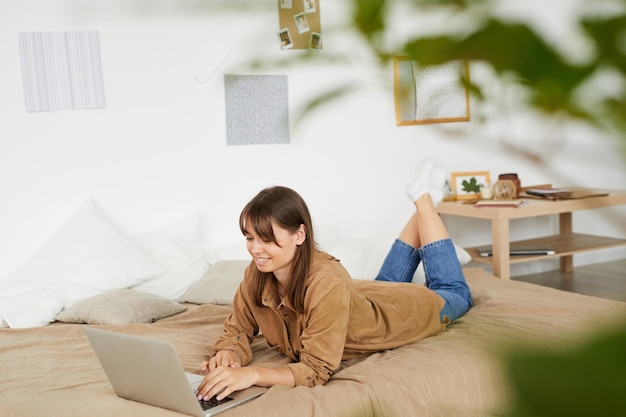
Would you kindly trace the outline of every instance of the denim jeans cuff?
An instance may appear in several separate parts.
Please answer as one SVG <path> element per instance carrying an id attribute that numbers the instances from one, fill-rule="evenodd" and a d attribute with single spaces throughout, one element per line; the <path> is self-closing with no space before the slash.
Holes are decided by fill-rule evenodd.
<path id="1" fill-rule="evenodd" d="M 387 255 L 379 272 L 376 278 L 379 281 L 404 282 L 411 282 L 415 271 L 421 260 L 421 258 L 418 250 L 410 245 L 396 238 L 390 250 Z"/>

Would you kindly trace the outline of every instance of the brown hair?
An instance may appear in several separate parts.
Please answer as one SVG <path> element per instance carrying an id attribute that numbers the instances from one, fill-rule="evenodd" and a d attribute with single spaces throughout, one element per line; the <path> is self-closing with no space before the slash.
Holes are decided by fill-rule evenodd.
<path id="1" fill-rule="evenodd" d="M 264 240 L 273 242 L 278 245 L 272 226 L 272 221 L 294 234 L 302 224 L 305 228 L 306 238 L 302 244 L 296 248 L 290 271 L 290 277 L 286 291 L 286 295 L 297 312 L 304 313 L 305 282 L 309 274 L 312 257 L 316 248 L 313 233 L 312 220 L 307 206 L 304 200 L 295 190 L 282 186 L 274 186 L 262 190 L 245 206 L 240 215 L 239 223 L 242 234 L 246 235 L 246 227 L 251 227 L 258 236 Z M 266 273 L 257 270 L 253 290 L 256 296 L 257 302 L 261 306 L 262 291 L 268 279 L 274 279 L 272 272 Z"/>

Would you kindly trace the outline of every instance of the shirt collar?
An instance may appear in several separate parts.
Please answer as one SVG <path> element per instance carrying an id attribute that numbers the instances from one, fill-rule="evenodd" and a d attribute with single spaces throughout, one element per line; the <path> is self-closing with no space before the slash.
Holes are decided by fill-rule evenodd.
<path id="1" fill-rule="evenodd" d="M 277 297 L 277 285 L 275 279 L 272 279 L 267 281 L 263 289 L 262 294 L 262 304 L 275 310 L 282 304 L 284 307 L 288 308 L 293 311 L 295 311 L 289 299 L 286 297 L 281 300 Z"/>

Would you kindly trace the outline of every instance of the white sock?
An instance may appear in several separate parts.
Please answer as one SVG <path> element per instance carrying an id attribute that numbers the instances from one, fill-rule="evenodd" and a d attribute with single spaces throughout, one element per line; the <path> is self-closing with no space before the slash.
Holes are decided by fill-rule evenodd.
<path id="1" fill-rule="evenodd" d="M 416 201 L 422 194 L 429 193 L 433 202 L 434 207 L 443 200 L 444 191 L 444 187 L 447 175 L 447 170 L 433 158 L 425 158 L 418 163 L 415 179 L 406 187 L 406 193 L 412 201 Z"/>
<path id="2" fill-rule="evenodd" d="M 443 200 L 444 194 L 445 183 L 447 179 L 447 170 L 442 165 L 435 161 L 435 165 L 431 173 L 431 182 L 430 180 L 431 187 L 429 192 L 432 200 L 433 206 L 436 206 Z"/>
<path id="3" fill-rule="evenodd" d="M 436 164 L 435 158 L 425 158 L 420 161 L 417 166 L 415 179 L 406 187 L 406 192 L 411 201 L 415 201 L 423 194 L 429 192 L 430 186 L 430 181 L 431 173 Z"/>

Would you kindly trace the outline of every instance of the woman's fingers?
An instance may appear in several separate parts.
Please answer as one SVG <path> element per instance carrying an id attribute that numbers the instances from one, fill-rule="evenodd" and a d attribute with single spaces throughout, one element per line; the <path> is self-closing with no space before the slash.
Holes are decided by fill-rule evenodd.
<path id="1" fill-rule="evenodd" d="M 207 400 L 215 396 L 220 400 L 234 392 L 249 387 L 254 384 L 251 378 L 251 374 L 246 368 L 236 367 L 225 367 L 219 366 L 213 370 L 206 376 L 198 387 L 197 391 L 198 399 L 202 399 Z"/>
<path id="2" fill-rule="evenodd" d="M 238 382 L 237 374 L 225 372 L 225 370 L 232 369 L 241 369 L 241 362 L 238 356 L 235 352 L 228 350 L 220 350 L 208 361 L 203 361 L 201 365 L 201 371 L 206 374 L 203 380 L 198 386 L 197 391 L 198 399 L 209 399 L 218 394 L 218 399 L 220 400 L 234 391 L 249 387 L 252 383 L 246 385 L 246 382 Z M 241 376 L 245 377 L 245 373 L 241 373 Z"/>
<path id="3" fill-rule="evenodd" d="M 197 388 L 197 393 L 198 399 L 208 400 L 219 393 L 218 400 L 220 400 L 234 390 L 227 392 L 222 392 L 228 385 L 228 381 L 227 383 L 228 376 L 223 374 L 224 367 L 219 366 L 211 370 L 209 374 L 205 376 L 203 380 Z"/>
<path id="4" fill-rule="evenodd" d="M 240 367 L 241 365 L 239 358 L 233 351 L 224 350 L 216 353 L 210 360 L 208 364 L 208 372 L 220 366 L 225 367 Z"/>

